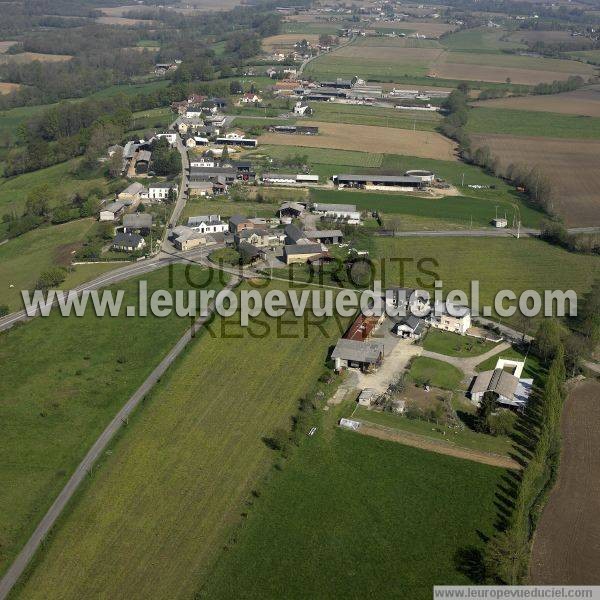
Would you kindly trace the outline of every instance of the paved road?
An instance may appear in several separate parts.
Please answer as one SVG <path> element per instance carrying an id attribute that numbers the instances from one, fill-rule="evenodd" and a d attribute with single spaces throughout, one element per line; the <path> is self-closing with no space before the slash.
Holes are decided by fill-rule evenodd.
<path id="1" fill-rule="evenodd" d="M 179 134 L 177 134 L 177 149 L 180 153 L 182 166 L 182 175 L 178 198 L 171 215 L 168 224 L 172 226 L 176 226 L 187 200 L 188 185 L 189 161 L 187 150 Z"/>
<path id="2" fill-rule="evenodd" d="M 185 253 L 179 252 L 169 253 L 163 252 L 151 258 L 116 269 L 94 279 L 73 289 L 80 293 L 84 291 L 96 290 L 131 278 L 136 277 L 173 263 L 183 263 L 190 262 L 205 265 L 205 258 L 208 253 L 223 246 L 214 245 L 207 248 L 203 248 Z M 8 329 L 17 323 L 35 317 L 27 315 L 26 310 L 21 310 L 0 318 L 0 331 Z M 229 273 L 236 275 L 235 270 Z"/>
<path id="3" fill-rule="evenodd" d="M 480 355 L 472 357 L 458 357 L 441 354 L 431 351 L 423 350 L 421 356 L 430 358 L 451 364 L 459 369 L 469 378 L 477 375 L 476 366 L 489 358 L 502 352 L 510 348 L 510 344 L 502 341 L 489 351 Z"/>
<path id="4" fill-rule="evenodd" d="M 209 306 L 208 315 L 199 317 L 195 322 L 194 326 L 183 335 L 171 350 L 130 398 L 113 419 L 92 446 L 39 524 L 0 582 L 0 600 L 5 600 L 61 514 L 81 483 L 92 470 L 94 464 L 105 450 L 107 446 L 118 430 L 127 423 L 130 415 L 181 353 L 191 340 L 194 332 L 204 325 L 215 309 L 214 302 Z M 232 277 L 225 288 L 231 289 L 239 283 L 240 279 Z"/>

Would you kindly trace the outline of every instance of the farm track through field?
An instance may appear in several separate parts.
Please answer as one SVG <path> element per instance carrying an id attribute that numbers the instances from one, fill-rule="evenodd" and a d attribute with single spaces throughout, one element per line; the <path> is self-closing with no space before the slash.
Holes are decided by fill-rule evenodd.
<path id="1" fill-rule="evenodd" d="M 563 440 L 558 479 L 540 520 L 534 539 L 530 568 L 530 583 L 537 585 L 600 585 L 600 518 L 600 438 L 597 433 L 600 428 L 600 383 L 596 380 L 586 380 L 576 385 L 571 391 L 566 402 L 561 425 Z"/>
<path id="2" fill-rule="evenodd" d="M 508 469 L 519 469 L 520 465 L 511 458 L 491 453 L 473 450 L 453 445 L 452 443 L 407 432 L 360 420 L 361 424 L 358 433 L 376 438 L 395 442 L 421 449 L 445 455 Z"/>

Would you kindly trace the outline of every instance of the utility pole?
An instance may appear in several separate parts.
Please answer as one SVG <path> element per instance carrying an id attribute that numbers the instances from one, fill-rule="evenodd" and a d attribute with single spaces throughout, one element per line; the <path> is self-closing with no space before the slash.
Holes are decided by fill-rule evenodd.
<path id="1" fill-rule="evenodd" d="M 465 174 L 464 172 L 462 173 L 461 186 L 464 187 Z"/>

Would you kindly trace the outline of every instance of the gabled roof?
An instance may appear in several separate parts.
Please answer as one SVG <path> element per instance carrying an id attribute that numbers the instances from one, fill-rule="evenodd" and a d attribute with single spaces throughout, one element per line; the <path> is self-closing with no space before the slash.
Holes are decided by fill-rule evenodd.
<path id="1" fill-rule="evenodd" d="M 472 394 L 489 391 L 494 392 L 510 400 L 513 399 L 519 383 L 519 379 L 503 369 L 495 369 L 488 371 L 484 371 L 477 376 L 473 384 L 471 391 Z"/>
<path id="2" fill-rule="evenodd" d="M 249 218 L 245 216 L 239 215 L 234 215 L 229 218 L 229 223 L 231 223 L 236 226 L 242 223 L 249 222 Z"/>
<path id="3" fill-rule="evenodd" d="M 143 241 L 143 237 L 139 235 L 134 233 L 130 233 L 118 232 L 115 236 L 113 240 L 113 245 L 121 245 L 129 247 L 136 247 Z"/>
<path id="4" fill-rule="evenodd" d="M 115 213 L 118 212 L 123 209 L 125 205 L 124 204 L 123 202 L 118 201 L 116 202 L 112 202 L 101 208 L 101 211 L 107 211 Z"/>
<path id="5" fill-rule="evenodd" d="M 357 205 L 343 204 L 317 203 L 315 203 L 315 209 L 318 211 L 346 212 L 358 212 L 356 206 Z"/>
<path id="6" fill-rule="evenodd" d="M 291 245 L 286 245 L 284 248 L 287 255 L 298 255 L 319 254 L 323 251 L 323 247 L 319 244 L 293 244 Z"/>
<path id="7" fill-rule="evenodd" d="M 360 341 L 341 338 L 338 341 L 332 353 L 332 358 L 338 358 L 345 360 L 369 363 L 376 363 L 384 351 L 384 345 L 382 341 L 372 340 L 364 341 Z"/>
<path id="8" fill-rule="evenodd" d="M 285 228 L 285 233 L 292 241 L 297 242 L 300 240 L 305 239 L 306 237 L 304 232 L 294 224 L 288 224 Z"/>
<path id="9" fill-rule="evenodd" d="M 343 237 L 343 232 L 340 230 L 316 230 L 312 231 L 305 231 L 304 234 L 306 238 L 311 239 L 320 239 L 334 237 Z"/>
<path id="10" fill-rule="evenodd" d="M 152 215 L 148 213 L 136 213 L 132 214 L 127 214 L 123 216 L 123 227 L 140 228 L 150 228 L 152 225 Z"/>

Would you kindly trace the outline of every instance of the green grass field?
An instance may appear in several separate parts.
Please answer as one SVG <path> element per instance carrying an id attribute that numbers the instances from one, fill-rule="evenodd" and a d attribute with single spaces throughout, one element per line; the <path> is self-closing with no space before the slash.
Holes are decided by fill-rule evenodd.
<path id="1" fill-rule="evenodd" d="M 39 317 L 28 323 L 0 334 L 0 360 L 3 366 L 0 381 L 0 407 L 3 425 L 0 440 L 0 453 L 4 458 L 0 466 L 0 573 L 4 571 L 94 441 L 114 415 L 166 354 L 189 325 L 189 320 L 177 316 L 137 318 L 96 318 L 90 310 L 84 317 L 63 318 L 56 312 L 45 318 Z M 168 274 L 166 268 L 147 277 L 149 291 L 168 288 Z M 124 303 L 135 303 L 137 296 L 137 279 L 118 285 L 126 292 Z M 180 289 L 187 289 L 183 266 L 174 267 L 174 283 Z M 200 269 L 194 267 L 192 273 L 199 281 Z"/>
<path id="2" fill-rule="evenodd" d="M 92 190 L 97 189 L 100 194 L 106 193 L 106 181 L 104 177 L 82 178 L 72 172 L 77 164 L 77 159 L 62 163 L 8 179 L 0 179 L 0 215 L 13 212 L 20 216 L 23 211 L 27 197 L 32 188 L 46 184 L 50 186 L 57 199 L 57 204 L 66 203 L 68 196 L 77 192 L 85 196 Z"/>
<path id="3" fill-rule="evenodd" d="M 133 113 L 133 118 L 131 130 L 141 130 L 147 128 L 165 128 L 175 120 L 175 116 L 169 107 L 162 107 Z"/>
<path id="4" fill-rule="evenodd" d="M 389 428 L 407 432 L 448 443 L 460 447 L 503 455 L 507 455 L 514 450 L 514 444 L 508 436 L 493 436 L 476 432 L 468 428 L 459 429 L 439 423 L 434 426 L 431 422 L 419 419 L 413 419 L 388 412 L 383 412 L 371 410 L 358 406 L 353 414 L 355 418 L 384 426 Z"/>
<path id="5" fill-rule="evenodd" d="M 423 348 L 426 350 L 449 356 L 460 357 L 474 357 L 485 353 L 496 347 L 496 344 L 479 339 L 469 338 L 450 332 L 443 331 L 431 328 L 428 332 L 423 342 Z"/>
<path id="6" fill-rule="evenodd" d="M 311 190 L 311 197 L 314 202 L 353 204 L 362 210 L 379 211 L 384 215 L 407 215 L 407 225 L 415 221 L 409 217 L 416 217 L 435 220 L 441 228 L 468 228 L 472 226 L 478 228 L 489 226 L 496 213 L 496 206 L 498 206 L 498 215 L 506 212 L 509 219 L 513 215 L 515 207 L 519 207 L 524 226 L 537 226 L 544 215 L 524 205 L 499 194 L 495 195 L 491 189 L 486 195 L 480 194 L 480 197 L 450 196 L 438 198 L 387 192 L 367 192 L 343 190 Z M 400 229 L 408 229 L 400 223 Z"/>
<path id="7" fill-rule="evenodd" d="M 317 121 L 366 125 L 397 128 L 410 130 L 414 129 L 426 131 L 435 131 L 441 120 L 440 112 L 408 111 L 373 106 L 349 105 L 322 102 L 313 104 L 314 113 L 311 118 Z"/>
<path id="8" fill-rule="evenodd" d="M 70 252 L 89 236 L 97 223 L 91 219 L 83 219 L 59 225 L 42 227 L 10 240 L 0 246 L 0 304 L 7 304 L 11 311 L 22 309 L 21 290 L 31 290 L 40 274 L 49 267 L 58 266 L 69 266 L 72 257 Z M 107 270 L 114 269 L 116 265 L 98 264 L 99 265 L 78 265 L 61 286 L 62 289 L 68 289 L 98 275 Z"/>
<path id="9" fill-rule="evenodd" d="M 287 316 L 284 323 L 264 318 L 250 332 L 244 331 L 231 319 L 216 319 L 208 332 L 196 341 L 174 365 L 129 424 L 128 428 L 111 449 L 36 561 L 36 567 L 20 593 L 23 598 L 45 598 L 58 588 L 62 598 L 79 598 L 97 595 L 149 598 L 190 598 L 221 551 L 248 500 L 275 457 L 262 440 L 280 426 L 287 426 L 300 397 L 311 389 L 322 372 L 330 344 L 341 334 L 333 320 L 324 325 L 327 337 L 315 326 L 309 326 L 305 333 L 303 322 Z"/>
<path id="10" fill-rule="evenodd" d="M 467 128 L 468 133 L 481 133 L 504 134 L 522 136 L 535 136 L 557 138 L 590 139 L 598 139 L 600 135 L 600 118 L 584 116 L 542 112 L 495 108 L 475 107 L 469 113 Z"/>
<path id="11" fill-rule="evenodd" d="M 600 50 L 596 49 L 597 50 L 590 50 L 572 51 L 567 53 L 568 55 L 578 59 L 581 59 L 592 64 L 596 65 L 600 64 Z"/>
<path id="12" fill-rule="evenodd" d="M 371 256 L 381 274 L 380 260 L 385 263 L 385 279 L 383 286 L 403 285 L 410 286 L 431 287 L 435 278 L 443 280 L 443 293 L 460 288 L 470 297 L 470 282 L 477 279 L 480 284 L 480 304 L 493 306 L 494 295 L 500 290 L 509 289 L 519 294 L 525 290 L 565 290 L 572 289 L 579 294 L 588 291 L 591 284 L 590 273 L 597 272 L 600 267 L 600 257 L 575 254 L 532 238 L 513 239 L 509 238 L 376 238 Z M 437 277 L 419 271 L 417 264 L 421 261 L 421 269 L 435 272 Z M 404 259 L 404 277 L 402 278 L 400 263 L 396 262 L 399 258 Z M 530 325 L 535 328 L 535 319 L 530 319 Z M 507 318 L 509 323 L 515 319 Z"/>
<path id="13" fill-rule="evenodd" d="M 412 362 L 408 375 L 416 384 L 427 384 L 437 388 L 453 391 L 458 388 L 464 375 L 458 368 L 448 363 L 426 357 L 417 356 Z"/>
<path id="14" fill-rule="evenodd" d="M 342 165 L 365 168 L 368 169 L 381 167 L 383 162 L 383 154 L 377 153 L 371 153 L 356 151 L 295 146 L 285 146 L 265 145 L 247 155 L 247 156 L 258 155 L 267 155 L 275 159 L 283 160 L 298 155 L 306 156 L 310 164 L 320 164 L 337 166 Z"/>
<path id="15" fill-rule="evenodd" d="M 315 437 L 306 440 L 290 464 L 270 481 L 265 491 L 254 503 L 246 523 L 236 536 L 237 542 L 221 559 L 202 590 L 201 598 L 222 599 L 234 598 L 247 599 L 279 598 L 284 590 L 287 599 L 347 597 L 351 598 L 384 597 L 412 600 L 431 599 L 433 584 L 469 584 L 468 578 L 457 570 L 454 556 L 467 546 L 482 547 L 477 530 L 490 535 L 493 531 L 495 490 L 503 470 L 427 452 L 337 429 L 332 433 L 318 431 Z"/>
<path id="16" fill-rule="evenodd" d="M 487 28 L 477 28 L 475 29 L 467 29 L 448 34 L 441 38 L 440 43 L 445 47 L 450 50 L 458 52 L 488 52 L 497 53 L 503 50 L 512 49 L 525 48 L 525 45 L 512 41 L 505 41 L 500 38 L 506 33 L 501 30 L 491 30 Z"/>

